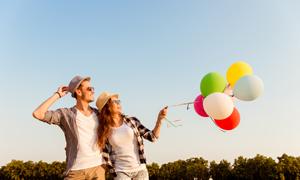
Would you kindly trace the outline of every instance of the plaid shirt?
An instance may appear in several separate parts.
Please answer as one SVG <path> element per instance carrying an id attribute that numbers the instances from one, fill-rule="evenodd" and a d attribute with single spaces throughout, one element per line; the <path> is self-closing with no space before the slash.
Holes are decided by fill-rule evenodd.
<path id="1" fill-rule="evenodd" d="M 137 139 L 138 149 L 139 156 L 140 160 L 140 163 L 142 163 L 146 164 L 146 160 L 144 152 L 144 149 L 143 138 L 148 140 L 152 142 L 156 141 L 157 138 L 155 136 L 152 131 L 143 126 L 139 120 L 137 118 L 133 117 L 123 116 L 123 119 L 126 124 L 130 127 L 131 127 Z M 108 167 L 109 168 L 109 172 L 115 175 L 116 175 L 114 167 L 114 162 L 112 146 L 107 139 L 105 147 L 103 150 L 103 154 L 102 152 L 103 159 Z"/>

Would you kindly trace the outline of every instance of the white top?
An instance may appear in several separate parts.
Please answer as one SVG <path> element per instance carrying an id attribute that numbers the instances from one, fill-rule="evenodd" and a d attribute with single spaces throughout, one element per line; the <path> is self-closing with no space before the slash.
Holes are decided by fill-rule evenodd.
<path id="1" fill-rule="evenodd" d="M 73 166 L 70 170 L 77 170 L 84 169 L 97 166 L 102 164 L 102 155 L 99 148 L 97 144 L 97 136 L 98 120 L 97 116 L 94 112 L 89 116 L 88 117 L 83 114 L 78 110 L 77 111 L 76 122 L 78 129 L 78 150 L 77 157 Z"/>
<path id="2" fill-rule="evenodd" d="M 113 156 L 112 154 L 114 161 L 115 159 L 115 164 L 114 162 L 116 172 L 120 171 L 125 172 L 140 171 L 138 170 L 146 169 L 146 164 L 141 164 L 140 161 L 139 157 L 137 139 L 132 129 L 125 123 L 124 123 L 119 127 L 117 128 L 113 128 L 111 136 L 108 138 L 109 142 L 112 146 Z"/>

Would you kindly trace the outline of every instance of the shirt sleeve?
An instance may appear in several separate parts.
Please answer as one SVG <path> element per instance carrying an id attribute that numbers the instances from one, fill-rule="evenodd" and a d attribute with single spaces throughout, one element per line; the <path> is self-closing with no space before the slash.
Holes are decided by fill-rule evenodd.
<path id="1" fill-rule="evenodd" d="M 145 127 L 136 117 L 132 117 L 132 119 L 133 119 L 140 134 L 143 138 L 148 140 L 152 142 L 155 142 L 157 139 L 152 131 Z"/>
<path id="2" fill-rule="evenodd" d="M 112 153 L 111 144 L 110 146 L 109 142 L 106 142 L 105 146 L 102 152 L 102 157 L 104 161 L 103 160 L 104 164 L 108 167 L 110 173 L 114 175 L 115 174 L 115 170 L 112 163 L 110 155 L 111 151 Z"/>
<path id="3" fill-rule="evenodd" d="M 60 125 L 61 121 L 62 117 L 63 119 L 63 114 L 62 109 L 58 109 L 54 111 L 47 111 L 45 114 L 45 116 L 43 120 L 41 120 L 47 123 L 50 124 Z"/>

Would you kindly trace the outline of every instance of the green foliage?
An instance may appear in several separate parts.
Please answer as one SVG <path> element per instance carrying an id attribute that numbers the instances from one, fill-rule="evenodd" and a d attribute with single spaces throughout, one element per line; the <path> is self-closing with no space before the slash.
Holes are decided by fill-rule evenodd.
<path id="1" fill-rule="evenodd" d="M 277 169 L 279 176 L 281 180 L 299 180 L 300 178 L 300 157 L 294 158 L 296 157 L 289 156 L 285 154 L 284 154 L 280 157 L 278 157 Z"/>
<path id="2" fill-rule="evenodd" d="M 193 158 L 186 160 L 186 172 L 185 179 L 209 179 L 210 175 L 209 174 L 208 161 L 203 159 L 204 158 Z"/>
<path id="3" fill-rule="evenodd" d="M 171 180 L 180 179 L 184 179 L 186 172 L 186 162 L 182 160 L 179 160 L 177 161 L 165 164 L 162 165 L 159 172 L 158 177 L 158 179 L 167 179 Z"/>
<path id="4" fill-rule="evenodd" d="M 232 168 L 231 164 L 227 161 L 225 160 L 223 160 L 218 164 L 214 161 L 213 160 L 210 164 L 209 172 L 211 176 L 212 179 L 225 180 L 233 179 L 232 178 Z"/>
<path id="5" fill-rule="evenodd" d="M 149 174 L 149 178 L 152 179 L 158 179 L 159 170 L 160 168 L 158 164 L 157 163 L 153 163 L 149 165 L 147 165 L 148 172 Z"/>
<path id="6" fill-rule="evenodd" d="M 234 160 L 232 166 L 228 161 L 223 160 L 218 163 L 214 161 L 208 163 L 208 161 L 201 158 L 192 158 L 185 160 L 180 160 L 161 165 L 160 167 L 157 163 L 153 163 L 147 166 L 150 180 L 195 180 L 193 179 L 202 180 L 212 179 L 225 180 L 263 180 L 267 179 L 294 180 L 300 180 L 300 157 L 294 157 L 284 154 L 276 159 L 279 161 L 277 162 L 271 158 L 257 154 L 254 158 L 245 158 L 241 156 Z M 66 166 L 65 162 L 61 162 L 55 161 L 51 163 L 47 163 L 42 161 L 36 162 L 29 161 L 25 162 L 18 160 L 12 160 L 9 164 L 0 168 L 0 180 L 25 180 L 30 179 L 34 180 L 43 179 L 63 179 L 63 173 Z M 109 180 L 113 179 L 113 177 L 107 173 L 105 177 Z"/>
<path id="7" fill-rule="evenodd" d="M 21 180 L 30 179 L 34 180 L 43 179 L 63 179 L 63 174 L 66 165 L 65 162 L 59 162 L 55 161 L 50 164 L 40 161 L 36 163 L 29 161 L 25 162 L 17 160 L 13 160 L 5 166 L 1 167 L 0 172 L 0 179 Z"/>
<path id="8" fill-rule="evenodd" d="M 235 161 L 233 165 L 233 169 L 232 171 L 233 175 L 233 179 L 247 179 L 251 180 L 268 179 L 272 180 L 273 179 L 278 179 L 278 174 L 276 168 L 277 164 L 276 163 L 272 158 L 268 158 L 261 155 L 256 155 L 256 157 L 249 159 L 241 157 L 238 157 Z"/>

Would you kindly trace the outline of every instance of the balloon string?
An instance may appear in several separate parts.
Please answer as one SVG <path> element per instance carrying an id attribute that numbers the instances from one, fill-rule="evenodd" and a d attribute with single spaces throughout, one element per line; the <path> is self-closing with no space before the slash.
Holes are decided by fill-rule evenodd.
<path id="1" fill-rule="evenodd" d="M 194 104 L 196 102 L 194 101 L 192 102 L 188 102 L 177 104 L 171 105 L 167 107 L 174 107 L 186 105 Z"/>
<path id="2" fill-rule="evenodd" d="M 181 125 L 177 125 L 173 123 L 173 122 L 166 118 L 165 119 L 166 121 L 174 127 L 183 126 Z"/>
<path id="3" fill-rule="evenodd" d="M 230 84 L 228 83 L 222 92 L 224 93 L 226 89 L 230 87 Z M 228 94 L 228 96 L 233 97 L 234 97 L 233 91 L 232 94 Z"/>
<path id="4" fill-rule="evenodd" d="M 201 102 L 199 101 L 191 101 L 193 102 L 188 102 L 177 104 L 170 105 L 167 107 L 171 107 L 184 106 L 186 105 L 187 107 L 187 109 L 189 109 L 189 105 L 193 104 L 197 102 Z M 224 88 L 223 92 L 224 94 L 224 92 L 226 89 L 226 88 L 230 87 L 230 84 L 229 84 Z M 232 94 L 229 94 L 229 96 L 234 97 L 234 96 L 233 92 Z"/>
<path id="5" fill-rule="evenodd" d="M 174 107 L 183 106 L 187 106 L 187 110 L 189 109 L 189 105 L 193 104 L 197 102 L 201 102 L 199 101 L 194 101 L 192 102 L 187 102 L 173 105 L 167 106 L 170 107 Z M 226 131 L 218 127 L 218 126 L 215 121 L 212 117 L 209 117 L 211 120 L 219 130 L 225 133 Z M 176 125 L 166 118 L 165 118 L 169 124 L 170 124 L 175 127 L 179 127 Z M 233 98 L 233 95 L 232 96 Z"/>
<path id="6" fill-rule="evenodd" d="M 191 109 L 190 108 L 190 105 L 196 103 L 197 102 L 201 102 L 199 101 L 195 101 L 191 102 L 188 102 L 177 104 L 167 106 L 170 107 L 174 107 L 183 106 L 187 106 L 187 110 Z"/>
<path id="7" fill-rule="evenodd" d="M 228 83 L 223 90 L 223 92 L 228 88 L 230 87 L 230 83 Z"/>

